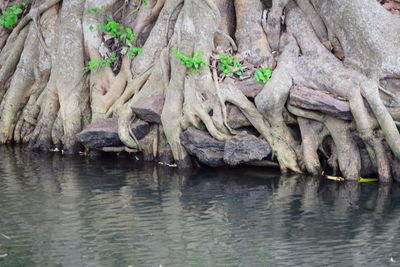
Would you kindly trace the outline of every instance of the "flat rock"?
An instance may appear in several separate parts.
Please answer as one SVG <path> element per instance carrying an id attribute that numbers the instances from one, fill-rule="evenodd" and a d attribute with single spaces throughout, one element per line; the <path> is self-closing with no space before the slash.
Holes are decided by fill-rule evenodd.
<path id="1" fill-rule="evenodd" d="M 234 129 L 237 129 L 242 127 L 251 126 L 251 124 L 249 121 L 241 111 L 239 108 L 231 104 L 228 104 L 227 107 L 227 122 L 230 127 Z"/>
<path id="2" fill-rule="evenodd" d="M 223 158 L 224 156 L 224 142 L 218 141 L 211 137 L 207 132 L 199 130 L 193 127 L 190 127 L 180 135 L 181 142 L 189 154 L 190 155 L 196 157 L 198 161 L 208 166 L 215 167 L 225 165 Z"/>
<path id="3" fill-rule="evenodd" d="M 345 120 L 352 120 L 353 118 L 348 101 L 339 98 L 339 97 L 328 92 L 313 89 L 300 86 L 293 86 L 290 91 L 289 102 L 290 105 L 301 108 L 316 111 L 333 116 L 340 119 Z"/>
<path id="4" fill-rule="evenodd" d="M 87 148 L 89 148 L 116 147 L 124 146 L 120 139 L 118 135 L 118 118 L 110 118 L 108 119 L 102 119 L 88 125 L 84 130 L 77 134 L 77 138 L 79 142 L 83 144 Z M 142 139 L 148 133 L 150 128 L 148 123 L 138 119 L 131 124 L 131 129 L 135 136 L 138 140 Z"/>
<path id="5" fill-rule="evenodd" d="M 231 166 L 235 166 L 244 163 L 256 161 L 261 160 L 271 154 L 271 148 L 267 142 L 252 135 L 244 135 L 240 134 L 231 138 L 225 142 L 224 153 L 224 160 L 227 164 Z"/>
<path id="6" fill-rule="evenodd" d="M 148 122 L 159 123 L 161 123 L 161 113 L 163 108 L 164 102 L 164 97 L 155 95 L 155 96 L 144 97 L 140 99 L 140 100 L 133 104 L 132 109 L 135 114 L 141 119 Z"/>

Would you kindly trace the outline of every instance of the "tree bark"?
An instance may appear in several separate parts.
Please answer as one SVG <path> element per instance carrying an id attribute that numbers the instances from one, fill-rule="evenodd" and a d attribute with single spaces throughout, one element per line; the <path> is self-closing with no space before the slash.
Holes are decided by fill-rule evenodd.
<path id="1" fill-rule="evenodd" d="M 29 2 L 14 28 L 0 28 L 0 143 L 28 143 L 32 149 L 49 150 L 57 146 L 65 153 L 77 153 L 83 149 L 75 136 L 90 123 L 103 122 L 112 117 L 118 124 L 119 148 L 99 148 L 104 151 L 128 151 L 132 153 L 142 153 L 147 160 L 159 160 L 169 165 L 189 168 L 196 159 L 189 155 L 181 141 L 187 128 L 195 127 L 215 141 L 201 146 L 203 152 L 214 143 L 222 144 L 236 135 L 253 135 L 266 141 L 272 149 L 271 155 L 251 164 L 260 165 L 268 161 L 272 167 L 278 164 L 281 170 L 318 175 L 337 172 L 349 180 L 358 180 L 364 168 L 374 170 L 381 182 L 390 182 L 399 173 L 393 162 L 400 159 L 400 135 L 397 127 L 400 123 L 400 20 L 393 7 L 383 6 L 377 0 L 275 0 L 271 1 L 251 0 L 162 0 L 138 1 L 108 0 L 38 0 Z M 139 118 L 148 122 L 151 130 L 145 138 L 138 140 L 130 125 Z M 178 57 L 176 50 L 190 58 L 201 57 L 204 61 L 196 71 Z M 267 67 L 271 69 L 272 77 L 264 84 L 255 80 L 255 73 Z M 222 55 L 230 54 L 241 66 L 235 65 L 228 71 L 223 71 Z M 111 21 L 117 26 L 117 35 L 104 30 L 104 25 Z M 125 53 L 132 47 L 142 48 L 143 52 L 135 56 Z M 85 69 L 93 59 L 103 63 L 93 69 Z M 130 31 L 136 35 L 135 41 L 127 42 L 126 37 Z M 117 57 L 111 63 L 111 55 Z"/>

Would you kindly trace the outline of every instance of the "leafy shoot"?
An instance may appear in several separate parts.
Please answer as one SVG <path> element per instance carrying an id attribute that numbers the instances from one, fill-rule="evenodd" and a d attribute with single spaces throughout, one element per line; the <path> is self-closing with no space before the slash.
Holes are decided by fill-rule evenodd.
<path id="1" fill-rule="evenodd" d="M 242 64 L 231 55 L 230 54 L 224 55 L 225 54 L 221 54 L 218 56 L 218 60 L 220 61 L 219 67 L 221 71 L 225 74 L 229 74 L 233 72 L 237 75 L 239 76 L 243 75 L 244 71 L 243 70 Z"/>
<path id="2" fill-rule="evenodd" d="M 111 17 L 107 16 L 107 23 L 105 24 L 100 24 L 101 31 L 106 33 L 108 34 L 113 38 L 117 38 L 122 42 L 124 47 L 126 47 L 125 51 L 127 52 L 128 56 L 132 57 L 132 58 L 136 56 L 142 52 L 141 48 L 136 47 L 136 38 L 137 34 L 133 33 L 132 29 L 124 26 L 117 22 L 112 20 Z"/>
<path id="3" fill-rule="evenodd" d="M 10 7 L 7 8 L 4 13 L 0 15 L 0 25 L 6 28 L 10 28 L 14 27 L 17 23 L 20 15 L 24 13 L 24 9 L 26 8 L 27 4 L 27 2 L 22 2 L 22 4 L 20 5 L 14 5 Z"/>
<path id="4" fill-rule="evenodd" d="M 262 68 L 261 68 L 255 71 L 254 76 L 257 82 L 261 82 L 265 84 L 271 77 L 272 75 L 272 71 L 270 67 L 270 66 Z"/>
<path id="5" fill-rule="evenodd" d="M 185 65 L 190 70 L 187 74 L 191 75 L 199 72 L 200 68 L 207 64 L 207 61 L 202 58 L 204 56 L 204 52 L 199 52 L 195 53 L 194 57 L 191 57 L 184 54 L 177 50 L 178 49 L 173 48 L 172 51 L 175 55 L 177 57 L 181 60 L 181 64 Z"/>
<path id="6" fill-rule="evenodd" d="M 98 69 L 99 67 L 103 67 L 106 66 L 111 67 L 112 63 L 117 60 L 118 60 L 118 57 L 116 57 L 115 53 L 112 53 L 111 56 L 106 59 L 100 60 L 96 59 L 98 58 L 93 58 L 88 62 L 88 66 L 84 68 L 84 71 L 90 71 Z"/>

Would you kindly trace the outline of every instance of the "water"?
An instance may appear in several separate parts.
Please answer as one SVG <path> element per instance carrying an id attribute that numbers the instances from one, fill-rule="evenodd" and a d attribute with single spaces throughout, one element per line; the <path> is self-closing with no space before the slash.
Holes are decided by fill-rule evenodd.
<path id="1" fill-rule="evenodd" d="M 173 169 L 112 157 L 100 160 L 91 160 L 80 157 L 64 158 L 58 155 L 40 155 L 27 152 L 22 148 L 0 147 L 0 254 L 8 253 L 7 257 L 0 260 L 0 266 L 209 266 L 398 266 L 400 262 L 400 191 L 399 185 L 385 186 L 375 184 L 340 184 L 311 177 L 292 176 L 280 177 L 278 173 L 256 168 L 220 169 L 204 169 L 180 173 Z"/>

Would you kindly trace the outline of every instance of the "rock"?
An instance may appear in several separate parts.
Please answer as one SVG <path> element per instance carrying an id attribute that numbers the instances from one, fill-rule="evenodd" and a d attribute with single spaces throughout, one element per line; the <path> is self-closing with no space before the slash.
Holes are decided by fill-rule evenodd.
<path id="1" fill-rule="evenodd" d="M 227 121 L 229 126 L 234 129 L 237 129 L 242 127 L 251 126 L 251 124 L 238 107 L 235 106 L 231 104 L 228 104 L 227 107 Z"/>
<path id="2" fill-rule="evenodd" d="M 110 147 L 117 147 L 124 146 L 120 139 L 118 135 L 118 118 L 110 118 L 108 119 L 102 119 L 88 125 L 84 130 L 77 134 L 77 140 L 81 143 L 87 148 L 91 149 L 95 148 Z M 150 127 L 148 123 L 137 119 L 131 125 L 132 132 L 133 132 L 138 140 L 142 139 L 149 131 Z"/>
<path id="3" fill-rule="evenodd" d="M 259 92 L 263 89 L 264 85 L 263 83 L 258 82 L 254 79 L 247 79 L 245 80 L 239 81 L 235 81 L 234 86 L 241 90 L 243 94 L 247 97 L 251 98 L 255 98 Z"/>
<path id="4" fill-rule="evenodd" d="M 339 97 L 328 92 L 313 89 L 300 86 L 293 86 L 290 91 L 289 104 L 295 107 L 316 111 L 344 120 L 351 120 L 353 119 L 349 104 L 346 100 L 339 99 Z"/>
<path id="5" fill-rule="evenodd" d="M 224 142 L 218 141 L 211 137 L 207 132 L 199 130 L 193 127 L 189 127 L 188 129 L 181 134 L 180 138 L 182 144 L 190 155 L 196 157 L 198 161 L 208 166 L 215 167 L 225 165 L 223 158 L 224 154 Z"/>
<path id="6" fill-rule="evenodd" d="M 138 140 L 140 140 L 144 138 L 150 131 L 150 127 L 149 123 L 140 119 L 137 119 L 132 122 L 130 127 L 131 127 L 132 132 Z"/>
<path id="7" fill-rule="evenodd" d="M 114 118 L 106 119 L 100 120 L 90 124 L 81 132 L 77 134 L 77 138 L 79 142 L 83 144 L 87 148 L 95 148 L 115 146 L 123 146 L 123 144 L 120 140 L 118 134 L 118 119 Z"/>
<path id="8" fill-rule="evenodd" d="M 244 135 L 240 134 L 231 138 L 225 142 L 224 153 L 224 160 L 227 164 L 231 166 L 235 166 L 240 164 L 254 161 L 261 160 L 271 154 L 271 148 L 267 142 L 252 135 Z"/>
<path id="9" fill-rule="evenodd" d="M 155 95 L 155 96 L 144 97 L 142 98 L 134 104 L 133 103 L 132 109 L 135 114 L 141 119 L 148 122 L 161 123 L 161 113 L 163 108 L 164 102 L 164 97 Z"/>

